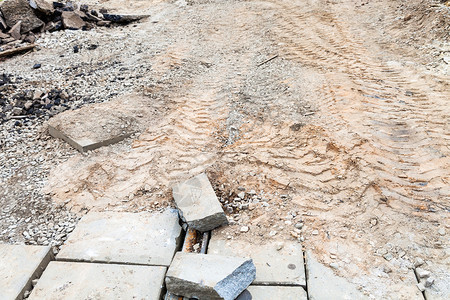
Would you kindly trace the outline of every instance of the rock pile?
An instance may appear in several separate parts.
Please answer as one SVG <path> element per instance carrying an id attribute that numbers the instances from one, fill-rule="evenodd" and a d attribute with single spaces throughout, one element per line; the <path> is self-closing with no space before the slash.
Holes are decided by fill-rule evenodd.
<path id="1" fill-rule="evenodd" d="M 4 0 L 0 5 L 0 50 L 3 51 L 14 48 L 21 42 L 34 43 L 37 34 L 43 32 L 49 32 L 66 29 L 71 30 L 88 30 L 96 26 L 109 26 L 113 23 L 125 24 L 142 19 L 147 16 L 141 15 L 118 15 L 108 14 L 106 9 L 101 9 L 98 11 L 94 9 L 89 9 L 88 5 L 79 5 L 69 1 L 65 2 L 50 2 L 46 0 Z"/>
<path id="2" fill-rule="evenodd" d="M 16 90 L 15 83 L 20 81 L 22 79 L 6 74 L 0 74 L 0 124 L 8 120 L 13 119 L 39 118 L 46 116 L 52 116 L 58 113 L 66 110 L 72 108 L 74 96 L 63 90 L 58 89 L 42 90 L 32 88 L 23 90 Z"/>

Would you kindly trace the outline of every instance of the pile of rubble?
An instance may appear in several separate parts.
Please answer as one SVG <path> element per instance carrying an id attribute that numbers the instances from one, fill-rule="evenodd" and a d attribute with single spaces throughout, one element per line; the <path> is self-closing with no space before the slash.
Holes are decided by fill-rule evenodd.
<path id="1" fill-rule="evenodd" d="M 96 26 L 109 26 L 113 23 L 125 24 L 142 19 L 145 15 L 126 15 L 108 14 L 106 9 L 95 10 L 88 7 L 88 5 L 79 5 L 72 2 L 49 2 L 45 0 L 4 0 L 0 5 L 0 50 L 7 53 L 0 52 L 0 57 L 10 55 L 7 51 L 18 47 L 22 43 L 34 43 L 38 34 L 44 32 L 49 32 L 66 29 L 71 30 L 88 30 Z M 31 46 L 27 46 L 24 50 L 29 50 Z"/>
<path id="2" fill-rule="evenodd" d="M 46 116 L 52 116 L 58 113 L 66 110 L 72 107 L 73 101 L 76 97 L 65 90 L 55 89 L 44 90 L 31 88 L 24 90 L 15 90 L 14 81 L 16 80 L 20 80 L 20 78 L 15 78 L 6 74 L 0 74 L 0 124 L 11 119 L 16 119 L 17 121 L 25 119 L 40 118 Z"/>

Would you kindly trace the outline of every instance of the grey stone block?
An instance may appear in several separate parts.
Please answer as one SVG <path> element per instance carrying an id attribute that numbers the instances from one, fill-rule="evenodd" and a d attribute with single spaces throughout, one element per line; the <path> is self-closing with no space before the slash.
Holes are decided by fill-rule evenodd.
<path id="1" fill-rule="evenodd" d="M 370 299 L 358 290 L 356 286 L 349 282 L 344 278 L 336 276 L 333 271 L 320 263 L 313 257 L 311 253 L 307 252 L 306 261 L 306 267 L 308 283 L 308 295 L 310 300 L 330 300 L 328 299 L 339 300 L 364 299 Z"/>
<path id="2" fill-rule="evenodd" d="M 173 196 L 176 204 L 180 211 L 180 216 L 190 227 L 202 232 L 211 230 L 215 228 L 228 223 L 226 216 L 208 179 L 205 173 L 199 175 L 184 182 L 177 184 L 173 187 Z"/>
<path id="3" fill-rule="evenodd" d="M 74 261 L 82 261 L 116 263 L 151 265 L 169 266 L 175 252 L 179 245 L 181 231 L 177 210 L 169 209 L 162 213 L 144 213 L 100 212 L 91 212 L 82 218 L 56 257 L 57 260 Z"/>
<path id="4" fill-rule="evenodd" d="M 50 261 L 53 257 L 50 246 L 48 246 L 9 245 L 3 244 L 0 247 L 0 264 L 1 268 L 0 279 L 0 299 L 22 299 L 25 291 L 31 289 L 31 281 L 40 276 Z"/>
<path id="5" fill-rule="evenodd" d="M 305 291 L 302 287 L 278 286 L 255 286 L 253 285 L 248 287 L 248 289 L 241 294 L 236 300 L 272 300 L 276 299 L 295 300 L 308 300 L 307 295 Z"/>
<path id="6" fill-rule="evenodd" d="M 164 275 L 166 271 L 166 267 L 149 266 L 138 266 L 88 263 L 51 262 L 36 285 L 31 294 L 29 299 L 49 300 L 108 299 L 160 299 L 161 291 L 164 279 Z"/>
<path id="7" fill-rule="evenodd" d="M 256 267 L 256 278 L 253 285 L 296 285 L 306 287 L 304 262 L 301 244 L 294 242 L 285 241 L 282 249 L 278 250 L 276 242 L 270 242 L 264 245 L 256 245 L 248 242 L 236 240 L 228 240 L 222 239 L 213 234 L 208 247 L 208 254 L 214 254 L 247 257 L 251 257 Z"/>
<path id="8" fill-rule="evenodd" d="M 256 269 L 251 259 L 247 259 L 227 256 L 211 255 L 178 252 L 175 256 L 166 276 L 166 286 L 168 291 L 176 295 L 188 297 L 195 297 L 199 299 L 218 299 L 233 300 L 252 283 L 256 274 Z"/>

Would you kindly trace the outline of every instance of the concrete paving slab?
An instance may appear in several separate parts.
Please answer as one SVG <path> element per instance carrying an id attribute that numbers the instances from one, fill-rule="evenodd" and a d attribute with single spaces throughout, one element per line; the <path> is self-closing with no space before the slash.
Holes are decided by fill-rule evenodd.
<path id="1" fill-rule="evenodd" d="M 87 263 L 59 262 L 51 262 L 45 271 L 30 295 L 29 299 L 49 300 L 94 299 L 160 299 L 161 291 L 166 270 L 166 267 L 154 266 L 140 266 Z"/>
<path id="2" fill-rule="evenodd" d="M 120 112 L 118 110 L 108 109 L 104 107 L 86 107 L 81 109 L 72 111 L 67 111 L 57 115 L 49 120 L 48 125 L 49 134 L 56 138 L 59 138 L 64 140 L 79 151 L 83 152 L 116 143 L 131 135 L 134 131 L 135 119 Z"/>
<path id="3" fill-rule="evenodd" d="M 233 300 L 247 288 L 255 278 L 256 270 L 252 260 L 248 258 L 244 258 L 225 256 L 178 252 L 175 256 L 166 276 L 166 288 L 170 293 L 181 296 L 202 299 L 216 299 Z"/>
<path id="4" fill-rule="evenodd" d="M 331 269 L 328 268 L 317 261 L 311 253 L 307 252 L 306 259 L 306 267 L 308 283 L 307 289 L 308 291 L 308 296 L 310 300 L 330 300 L 328 299 L 338 300 L 369 299 L 369 298 L 359 291 L 355 285 L 349 282 L 344 278 L 336 276 Z"/>
<path id="5" fill-rule="evenodd" d="M 211 230 L 215 228 L 228 223 L 226 216 L 208 179 L 205 173 L 199 175 L 184 182 L 177 184 L 173 187 L 173 196 L 176 204 L 180 211 L 180 216 L 190 227 L 202 232 Z"/>
<path id="6" fill-rule="evenodd" d="M 430 266 L 425 266 L 422 268 L 430 271 L 430 277 L 421 279 L 426 287 L 424 292 L 426 300 L 445 300 L 450 299 L 450 270 L 448 266 L 444 265 L 438 265 L 437 264 Z M 427 278 L 428 282 L 433 282 L 430 287 L 426 285 Z"/>
<path id="7" fill-rule="evenodd" d="M 1 244 L 0 247 L 0 264 L 1 268 L 0 281 L 0 299 L 22 299 L 25 291 L 31 289 L 31 281 L 40 276 L 50 261 L 54 257 L 49 246 L 14 245 Z"/>
<path id="8" fill-rule="evenodd" d="M 255 245 L 248 242 L 236 240 L 225 240 L 213 234 L 209 244 L 207 253 L 213 254 L 239 256 L 252 258 L 256 267 L 256 278 L 253 285 L 291 285 L 306 286 L 306 281 L 302 247 L 298 242 L 293 242 L 285 241 L 281 249 L 277 251 L 278 245 L 274 242 L 270 242 L 264 245 Z"/>
<path id="9" fill-rule="evenodd" d="M 278 299 L 301 300 L 308 300 L 307 295 L 303 287 L 278 286 L 255 286 L 253 285 L 248 287 L 248 289 L 241 294 L 236 300 L 269 300 Z"/>
<path id="10" fill-rule="evenodd" d="M 177 210 L 169 209 L 161 213 L 91 212 L 82 218 L 56 257 L 57 260 L 117 263 L 151 265 L 169 266 L 180 241 L 181 228 L 179 222 Z"/>

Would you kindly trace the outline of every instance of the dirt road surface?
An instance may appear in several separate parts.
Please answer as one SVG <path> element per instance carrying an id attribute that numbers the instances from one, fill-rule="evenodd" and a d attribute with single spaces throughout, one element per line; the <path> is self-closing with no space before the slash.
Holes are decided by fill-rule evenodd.
<path id="1" fill-rule="evenodd" d="M 93 33 L 59 37 L 70 41 L 63 45 L 56 44 L 24 58 L 14 58 L 3 63 L 7 71 L 34 61 L 52 62 L 65 68 L 80 61 L 89 64 L 114 60 L 124 67 L 123 77 L 136 68 L 148 66 L 141 74 L 145 80 L 136 80 L 129 91 L 119 91 L 117 97 L 100 105 L 131 113 L 139 122 L 139 134 L 119 144 L 98 149 L 86 155 L 71 153 L 67 160 L 53 164 L 44 191 L 57 203 L 63 203 L 75 213 L 82 209 L 142 211 L 172 205 L 171 184 L 206 171 L 235 224 L 220 230 L 216 233 L 261 244 L 266 240 L 299 239 L 326 264 L 337 263 L 336 273 L 359 285 L 364 292 L 376 299 L 420 299 L 421 295 L 410 275 L 415 260 L 422 257 L 435 270 L 448 270 L 440 275 L 448 281 L 449 257 L 450 160 L 450 94 L 448 64 L 449 50 L 449 9 L 434 1 L 332 1 L 310 0 L 226 1 L 110 1 L 96 3 L 112 11 L 150 14 L 149 18 L 134 25 L 108 29 L 95 29 Z M 97 50 L 62 58 L 57 56 L 79 40 L 101 45 Z M 243 189 L 256 192 L 247 196 L 248 205 L 240 206 L 235 196 Z M 110 83 L 98 79 L 93 85 L 102 93 Z M 127 108 L 134 103 L 143 109 L 141 115 Z M 294 223 L 305 223 L 300 233 L 294 231 Z M 239 233 L 239 227 L 246 225 L 251 229 L 246 233 Z M 64 81 L 63 74 L 52 74 L 55 80 Z"/>

